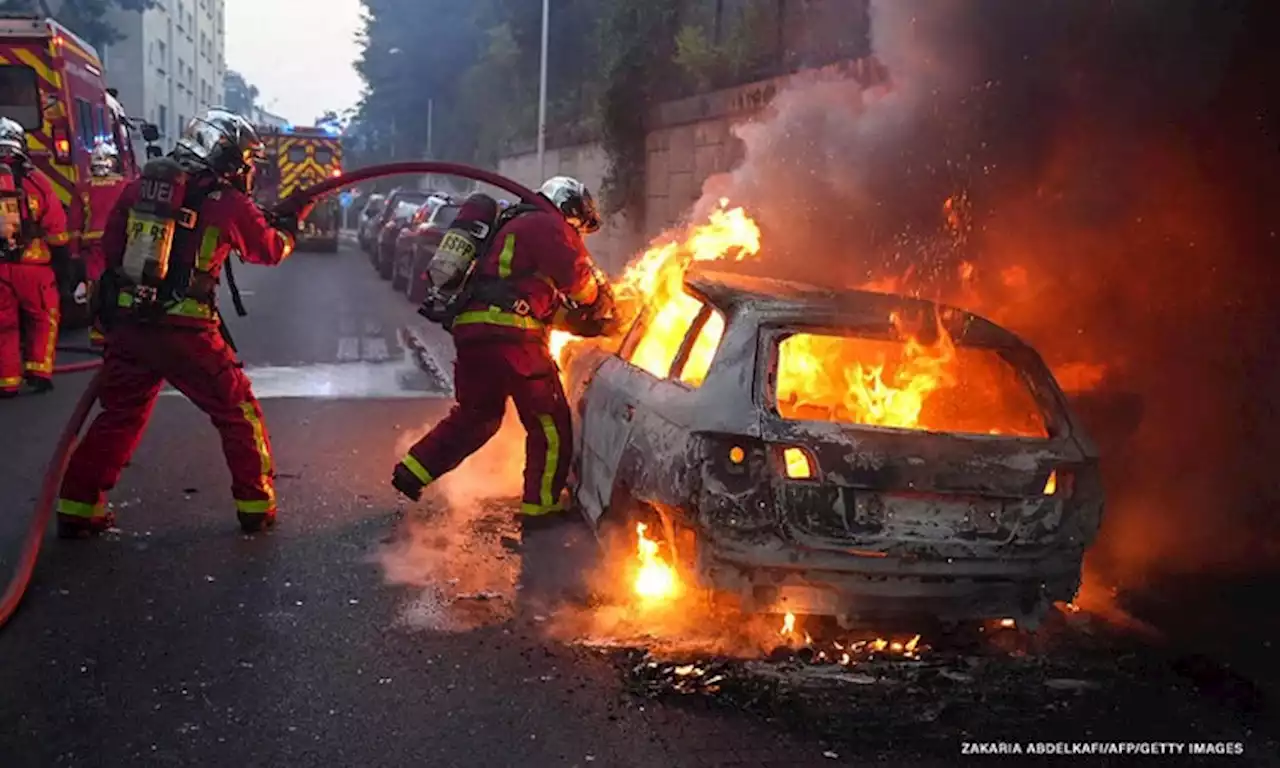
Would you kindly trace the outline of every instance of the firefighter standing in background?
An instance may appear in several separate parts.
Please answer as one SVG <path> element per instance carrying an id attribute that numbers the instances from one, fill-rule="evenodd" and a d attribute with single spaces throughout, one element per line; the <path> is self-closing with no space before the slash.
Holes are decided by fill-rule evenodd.
<path id="1" fill-rule="evenodd" d="M 67 266 L 70 259 L 66 212 L 54 192 L 52 182 L 28 161 L 26 132 L 20 124 L 8 118 L 0 118 L 0 172 L 9 191 L 10 216 L 17 219 L 4 228 L 9 231 L 0 246 L 0 397 L 15 397 L 23 378 L 38 393 L 53 389 L 52 379 L 59 322 L 59 294 L 54 264 Z"/>
<path id="2" fill-rule="evenodd" d="M 101 142 L 95 146 L 90 159 L 91 178 L 83 199 L 85 214 L 83 219 L 85 223 L 80 239 L 85 248 L 85 261 L 87 276 L 91 282 L 97 282 L 105 269 L 105 258 L 102 247 L 102 241 L 108 218 L 125 187 L 126 181 L 119 169 L 119 157 L 116 148 L 111 143 Z"/>
<path id="3" fill-rule="evenodd" d="M 120 171 L 119 155 L 115 147 L 109 142 L 99 142 L 92 152 L 90 161 L 91 177 L 83 198 L 85 213 L 83 219 L 85 223 L 81 238 L 86 269 L 86 278 L 90 284 L 96 284 L 105 270 L 106 261 L 102 246 L 103 234 L 110 214 L 124 189 L 126 181 Z M 90 329 L 90 341 L 97 346 L 105 340 L 100 329 L 96 325 Z M 76 301 L 83 300 L 80 293 L 83 289 L 77 288 Z"/>
<path id="4" fill-rule="evenodd" d="M 484 195 L 474 195 L 465 202 L 429 267 L 435 287 L 467 280 L 458 312 L 442 322 L 451 328 L 457 352 L 454 377 L 456 403 L 451 412 L 414 446 L 394 469 L 392 485 L 409 499 L 418 500 L 424 488 L 481 448 L 500 428 L 508 398 L 512 398 L 527 434 L 521 521 L 524 531 L 553 523 L 564 509 L 563 493 L 572 455 L 571 416 L 557 367 L 548 347 L 548 332 L 571 306 L 598 322 L 595 335 L 606 333 L 614 305 L 606 277 L 593 263 L 582 238 L 601 227 L 594 201 L 583 183 L 563 176 L 546 181 L 539 192 L 559 209 L 561 216 L 533 205 L 514 206 L 499 213 L 498 202 Z M 464 278 L 465 267 L 474 261 L 474 272 Z"/>
<path id="5" fill-rule="evenodd" d="M 92 535 L 114 524 L 105 506 L 105 493 L 113 488 L 137 445 L 163 383 L 167 381 L 208 415 L 221 436 L 241 528 L 251 533 L 273 525 L 276 514 L 273 459 L 261 409 L 226 337 L 215 302 L 222 269 L 232 249 L 245 261 L 265 265 L 279 265 L 293 249 L 299 220 L 307 210 L 269 220 L 250 198 L 255 167 L 263 146 L 251 125 L 240 116 L 216 108 L 189 123 L 172 154 L 149 162 L 140 178 L 127 185 L 107 221 L 103 242 L 107 265 L 94 301 L 108 339 L 98 399 L 102 408 L 69 462 L 58 505 L 59 534 L 64 537 Z"/>

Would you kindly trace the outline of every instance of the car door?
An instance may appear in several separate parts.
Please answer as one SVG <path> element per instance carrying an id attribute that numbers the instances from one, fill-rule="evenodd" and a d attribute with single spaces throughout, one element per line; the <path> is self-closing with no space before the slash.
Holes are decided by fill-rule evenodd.
<path id="1" fill-rule="evenodd" d="M 608 357 L 596 370 L 584 393 L 581 435 L 581 479 L 579 485 L 579 499 L 593 519 L 603 514 L 612 499 L 622 460 L 635 440 L 635 429 L 645 430 L 641 444 L 648 444 L 651 430 L 668 419 L 667 408 L 674 404 L 669 397 L 690 394 L 688 384 L 680 380 L 683 366 L 689 357 L 690 336 L 701 330 L 704 308 L 695 301 L 692 311 L 674 319 L 664 315 L 661 322 L 650 322 L 658 313 L 647 309 L 632 328 L 617 355 Z"/>

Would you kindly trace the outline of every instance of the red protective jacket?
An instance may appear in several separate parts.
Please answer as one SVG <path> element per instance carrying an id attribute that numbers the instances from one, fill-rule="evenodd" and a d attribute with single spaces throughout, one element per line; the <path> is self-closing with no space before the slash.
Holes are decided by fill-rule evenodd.
<path id="1" fill-rule="evenodd" d="M 52 257 L 52 249 L 68 246 L 69 238 L 66 211 L 54 191 L 53 184 L 44 173 L 35 168 L 28 166 L 23 172 L 22 186 L 27 208 L 25 215 L 36 224 L 41 235 L 29 243 L 21 259 L 23 264 L 50 264 Z"/>
<path id="2" fill-rule="evenodd" d="M 580 234 L 560 215 L 539 210 L 518 215 L 495 233 L 486 252 L 479 255 L 473 277 L 478 287 L 494 279 L 502 279 L 526 305 L 515 308 L 523 312 L 477 300 L 467 304 L 454 322 L 453 333 L 459 339 L 491 337 L 500 338 L 526 338 L 546 335 L 548 328 L 547 323 L 561 306 L 563 296 L 588 305 L 595 300 L 598 288 L 592 269 L 593 263 Z"/>
<path id="3" fill-rule="evenodd" d="M 223 186 L 208 195 L 199 209 L 194 235 L 186 241 L 199 250 L 194 259 L 196 273 L 205 273 L 215 281 L 219 280 L 224 263 L 233 250 L 239 252 L 244 262 L 269 266 L 279 264 L 292 252 L 295 242 L 292 235 L 269 224 L 263 212 L 249 196 L 231 187 Z M 137 201 L 142 181 L 137 179 L 126 185 L 108 219 L 102 244 L 109 268 L 121 266 L 127 239 L 127 226 L 130 210 Z M 205 325 L 217 322 L 214 303 L 188 298 L 168 311 L 168 321 L 181 325 Z M 120 293 L 119 307 L 126 308 L 132 305 L 132 296 L 127 289 Z M 171 263 L 180 261 L 179 254 L 172 254 Z"/>
<path id="4" fill-rule="evenodd" d="M 105 258 L 102 247 L 102 241 L 109 217 L 121 195 L 127 183 L 123 176 L 116 174 L 110 176 L 90 178 L 88 187 L 83 195 L 84 215 L 84 227 L 81 233 L 81 242 L 87 275 L 90 280 L 97 280 L 105 269 Z"/>

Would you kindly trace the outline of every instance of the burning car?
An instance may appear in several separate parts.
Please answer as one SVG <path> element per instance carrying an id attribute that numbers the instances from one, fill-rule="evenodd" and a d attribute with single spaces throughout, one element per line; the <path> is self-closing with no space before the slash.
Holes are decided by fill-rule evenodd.
<path id="1" fill-rule="evenodd" d="M 566 356 L 565 375 L 575 421 L 573 494 L 602 541 L 620 530 L 633 538 L 654 530 L 682 577 L 717 594 L 734 596 L 745 611 L 834 617 L 845 625 L 890 619 L 925 618 L 956 622 L 1007 617 L 1032 627 L 1055 601 L 1071 601 L 1079 587 L 1083 555 L 1099 529 L 1103 502 L 1096 450 L 1040 355 L 1010 332 L 979 316 L 922 300 L 856 290 L 832 290 L 693 265 L 675 289 L 652 294 L 616 350 L 588 344 Z"/>

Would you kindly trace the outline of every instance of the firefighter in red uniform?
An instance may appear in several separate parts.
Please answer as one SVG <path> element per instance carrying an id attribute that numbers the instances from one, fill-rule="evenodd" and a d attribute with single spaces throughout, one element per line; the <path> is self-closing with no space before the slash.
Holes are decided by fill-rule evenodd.
<path id="1" fill-rule="evenodd" d="M 70 259 L 66 212 L 55 194 L 52 182 L 28 161 L 26 132 L 18 122 L 0 117 L 0 162 L 15 205 L 11 209 L 18 217 L 17 225 L 0 246 L 0 397 L 15 397 L 24 378 L 37 393 L 51 390 L 60 312 L 58 288 L 54 264 L 68 265 Z"/>
<path id="2" fill-rule="evenodd" d="M 105 256 L 102 249 L 102 241 L 108 218 L 126 185 L 126 180 L 120 172 L 118 152 L 110 143 L 102 142 L 97 144 L 91 155 L 90 165 L 91 177 L 83 197 L 84 211 L 84 229 L 81 234 L 81 242 L 85 249 L 86 278 L 95 283 L 105 270 Z"/>
<path id="3" fill-rule="evenodd" d="M 171 155 L 148 162 L 141 178 L 128 184 L 108 219 L 103 240 L 107 265 L 94 301 L 108 338 L 99 394 L 101 410 L 69 462 L 58 505 L 59 535 L 77 537 L 100 532 L 114 523 L 105 506 L 105 493 L 113 488 L 136 447 L 163 383 L 167 381 L 208 415 L 220 433 L 241 528 L 252 533 L 274 524 L 276 512 L 273 459 L 261 408 L 226 336 L 215 301 L 222 268 L 233 249 L 248 263 L 279 265 L 291 253 L 302 211 L 270 220 L 250 199 L 254 172 L 263 150 L 260 140 L 248 121 L 224 110 L 214 109 L 189 124 Z"/>
<path id="4" fill-rule="evenodd" d="M 497 202 L 483 195 L 470 197 L 443 239 L 430 268 L 437 286 L 436 261 L 453 253 L 474 264 L 457 311 L 449 320 L 457 352 L 454 379 L 457 405 L 394 467 L 393 486 L 410 499 L 419 500 L 423 489 L 483 446 L 499 430 L 508 397 L 513 400 L 527 435 L 521 522 L 524 530 L 554 523 L 565 508 L 563 496 L 572 455 L 571 417 L 557 366 L 548 349 L 548 332 L 569 306 L 599 322 L 612 316 L 613 302 L 607 279 L 593 263 L 582 239 L 601 225 L 593 199 L 583 184 L 565 176 L 547 181 L 539 192 L 559 209 L 561 216 L 530 204 L 499 211 Z M 610 331 L 607 322 L 599 323 L 596 336 Z"/>
<path id="5" fill-rule="evenodd" d="M 107 142 L 100 142 L 95 146 L 90 159 L 91 178 L 83 197 L 84 209 L 84 229 L 80 235 L 86 269 L 86 278 L 91 285 L 97 283 L 106 267 L 106 261 L 102 246 L 102 241 L 108 218 L 127 183 L 120 171 L 119 156 L 115 147 Z M 101 330 L 95 325 L 90 331 L 91 344 L 100 345 L 104 339 Z M 76 301 L 83 301 L 80 292 L 84 288 L 77 288 Z"/>

